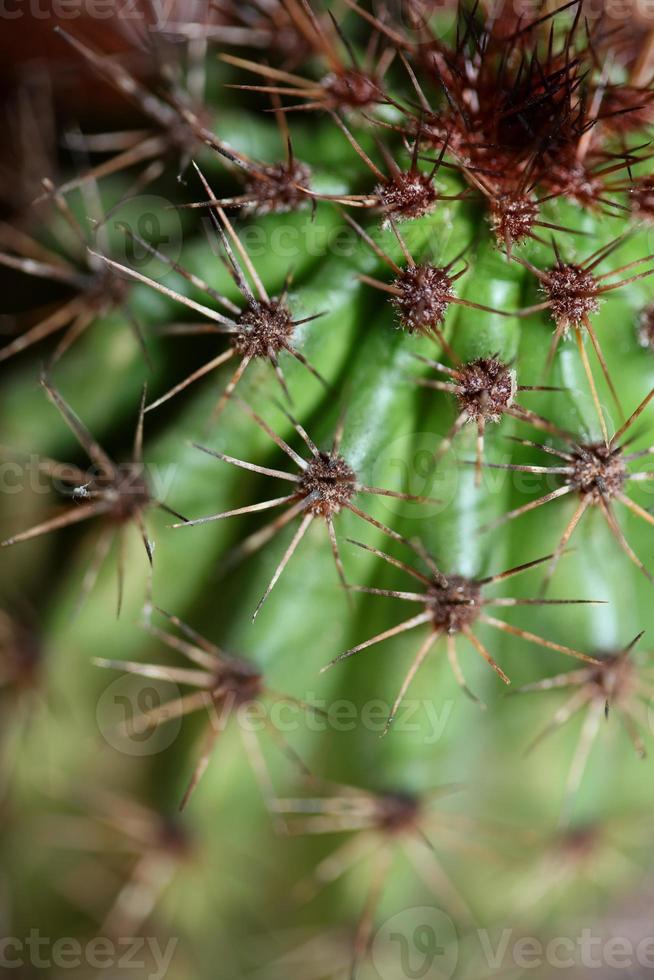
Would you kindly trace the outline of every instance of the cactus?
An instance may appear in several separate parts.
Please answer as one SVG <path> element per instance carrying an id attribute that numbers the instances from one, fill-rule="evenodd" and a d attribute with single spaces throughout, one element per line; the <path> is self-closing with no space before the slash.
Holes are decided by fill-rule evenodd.
<path id="1" fill-rule="evenodd" d="M 651 483 L 654 307 L 651 187 L 652 35 L 647 19 L 619 22 L 578 0 L 563 4 L 326 4 L 305 0 L 202 5 L 179 1 L 166 10 L 144 2 L 131 29 L 115 20 L 129 56 L 111 57 L 79 29 L 58 29 L 66 56 L 117 93 L 125 124 L 70 131 L 64 160 L 44 174 L 39 199 L 26 209 L 27 182 L 0 230 L 0 264 L 27 302 L 2 349 L 2 606 L 0 610 L 0 818 L 3 828 L 0 916 L 3 966 L 40 967 L 27 936 L 36 928 L 52 977 L 78 959 L 80 976 L 116 973 L 131 951 L 139 976 L 261 978 L 550 977 L 568 954 L 569 975 L 613 976 L 620 942 L 637 977 L 653 965 L 646 901 L 652 870 L 647 746 L 654 681 L 648 652 L 652 581 Z"/>

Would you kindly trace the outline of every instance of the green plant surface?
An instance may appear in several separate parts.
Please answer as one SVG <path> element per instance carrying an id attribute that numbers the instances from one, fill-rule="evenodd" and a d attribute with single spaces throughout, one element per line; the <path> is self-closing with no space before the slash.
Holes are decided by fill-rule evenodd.
<path id="1" fill-rule="evenodd" d="M 434 373 L 424 359 L 452 363 L 434 332 L 409 333 L 384 293 L 364 280 L 393 281 L 392 269 L 347 225 L 342 210 L 354 216 L 394 264 L 407 264 L 396 230 L 416 263 L 467 265 L 445 318 L 442 335 L 463 363 L 493 356 L 516 372 L 517 384 L 551 389 L 517 394 L 517 402 L 584 442 L 600 442 L 603 433 L 573 333 L 562 338 L 548 374 L 545 365 L 555 325 L 550 310 L 518 315 L 546 295 L 519 258 L 542 270 L 555 265 L 549 230 L 505 250 L 494 238 L 483 196 L 451 146 L 434 181 L 444 199 L 427 215 L 380 231 L 379 213 L 328 198 L 370 193 L 376 181 L 327 112 L 287 113 L 295 156 L 310 166 L 317 200 L 286 214 L 228 213 L 270 297 L 278 297 L 292 271 L 287 303 L 296 319 L 320 315 L 296 329 L 292 344 L 321 374 L 324 384 L 286 352 L 279 357 L 291 402 L 264 358 L 253 361 L 217 420 L 213 409 L 239 362 L 233 359 L 145 418 L 144 462 L 153 493 L 188 521 L 261 503 L 287 492 L 281 481 L 209 455 L 195 445 L 260 467 L 291 471 L 292 463 L 247 413 L 243 401 L 304 459 L 310 452 L 292 423 L 296 418 L 325 452 L 342 420 L 342 454 L 361 484 L 434 499 L 418 501 L 359 493 L 355 502 L 377 523 L 369 524 L 345 508 L 334 520 L 349 591 L 339 581 L 325 521 L 316 518 L 253 622 L 258 603 L 298 527 L 298 518 L 245 560 L 232 562 L 232 550 L 279 512 L 253 512 L 191 527 L 168 513 L 148 510 L 144 518 L 155 549 L 151 571 L 138 529 L 126 529 L 124 602 L 117 617 L 116 544 L 80 609 L 75 608 L 100 528 L 97 520 L 0 550 L 0 609 L 29 611 L 44 658 L 36 686 L 0 688 L 0 820 L 6 825 L 0 861 L 10 897 L 4 925 L 0 886 L 0 935 L 103 936 L 104 917 L 135 866 L 118 845 L 88 857 L 83 836 L 97 825 L 116 830 L 102 808 L 135 802 L 183 829 L 187 846 L 160 848 L 171 880 L 135 933 L 178 941 L 167 976 L 337 980 L 352 976 L 352 951 L 363 910 L 369 913 L 368 957 L 356 964 L 358 980 L 404 979 L 391 952 L 374 938 L 396 914 L 426 907 L 444 911 L 456 925 L 460 978 L 512 975 L 478 962 L 480 930 L 510 928 L 524 937 L 576 936 L 586 925 L 611 932 L 622 909 L 640 905 L 652 879 L 649 762 L 636 755 L 629 734 L 638 723 L 646 746 L 651 733 L 650 654 L 653 583 L 628 560 L 596 506 L 589 507 L 557 566 L 546 597 L 570 604 L 539 603 L 544 565 L 488 587 L 488 595 L 531 601 L 492 612 L 511 625 L 591 656 L 621 651 L 644 629 L 632 657 L 641 713 L 625 727 L 612 691 L 579 787 L 566 805 L 566 782 L 583 733 L 581 712 L 540 742 L 569 689 L 523 692 L 519 689 L 586 665 L 559 652 L 477 623 L 473 631 L 512 682 L 505 685 L 463 635 L 456 643 L 466 685 L 483 704 L 465 696 L 450 667 L 443 635 L 423 664 L 392 727 L 382 732 L 392 704 L 432 623 L 401 633 L 335 664 L 333 659 L 423 609 L 393 592 L 425 589 L 378 551 L 424 572 L 416 541 L 427 549 L 445 575 L 481 579 L 552 554 L 579 500 L 575 492 L 489 530 L 485 527 L 558 485 L 552 474 L 512 472 L 506 465 L 561 465 L 525 439 L 561 448 L 563 439 L 508 415 L 486 425 L 482 477 L 476 480 L 477 430 L 469 421 L 442 456 L 438 450 L 461 410 L 451 392 L 424 387 Z M 128 301 L 145 334 L 149 366 L 119 308 L 97 319 L 47 376 L 114 460 L 128 459 L 144 383 L 149 403 L 228 346 L 229 337 L 166 337 L 166 325 L 200 319 L 182 299 L 213 306 L 202 291 L 165 263 L 150 257 L 132 267 L 152 282 L 130 282 Z M 234 716 L 219 734 L 206 771 L 186 810 L 177 810 L 206 739 L 207 712 L 161 725 L 161 742 L 131 743 L 119 724 L 118 696 L 128 709 L 180 696 L 175 683 L 147 681 L 96 665 L 96 659 L 189 667 L 150 630 L 167 627 L 152 604 L 182 619 L 226 652 L 248 659 L 263 675 L 265 692 L 296 699 L 288 731 L 259 731 L 259 762 Z M 339 785 L 420 795 L 453 783 L 436 808 L 444 816 L 416 834 L 424 856 L 413 864 L 399 846 L 375 903 L 368 905 L 383 855 L 380 843 L 330 883 L 326 859 L 348 835 L 279 832 L 279 800 L 340 795 Z M 44 481 L 12 491 L 11 453 L 38 454 L 87 467 L 81 448 L 37 382 L 48 352 L 36 347 L 4 365 L 0 420 L 4 488 L 0 526 L 3 539 L 48 518 L 62 502 Z M 212 224 L 222 213 L 183 208 L 206 193 L 191 169 L 179 185 L 171 168 L 150 189 L 123 202 L 94 243 L 102 254 L 132 268 L 122 225 L 147 237 L 142 215 L 155 216 L 164 253 L 243 309 L 246 303 Z M 585 342 L 609 435 L 614 433 L 654 388 L 654 358 L 636 339 L 637 316 L 654 297 L 651 277 L 610 292 L 591 318 L 622 406 L 616 407 L 587 336 Z M 626 206 L 609 214 L 560 195 L 542 205 L 541 220 L 571 231 L 554 233 L 566 262 L 577 262 L 625 234 L 599 271 L 635 264 L 652 251 L 651 225 L 633 223 Z M 265 94 L 239 91 L 245 72 L 213 63 L 207 99 L 215 138 L 260 162 L 279 160 L 285 145 Z M 398 57 L 387 81 L 397 103 L 377 108 L 377 115 L 340 113 L 367 154 L 381 164 L 380 142 L 404 167 L 414 95 Z M 623 535 L 649 570 L 654 549 L 649 483 L 628 487 L 647 519 L 616 503 Z M 236 169 L 205 146 L 197 159 L 216 195 L 240 193 Z M 646 451 L 654 441 L 650 405 L 632 429 L 628 452 Z M 55 249 L 62 215 L 46 209 L 36 229 L 37 240 Z M 122 173 L 100 182 L 105 209 L 121 199 L 132 182 Z M 310 937 L 317 942 L 318 971 L 293 955 Z M 431 93 L 436 86 L 408 41 L 405 54 Z M 88 197 L 75 191 L 66 197 L 79 221 L 86 221 Z M 351 11 L 345 21 L 359 42 L 371 25 Z M 293 71 L 321 74 L 321 53 Z M 646 155 L 628 177 L 651 172 Z M 311 894 L 317 870 L 326 880 Z"/>

